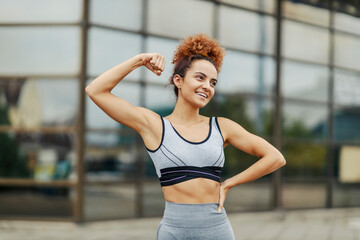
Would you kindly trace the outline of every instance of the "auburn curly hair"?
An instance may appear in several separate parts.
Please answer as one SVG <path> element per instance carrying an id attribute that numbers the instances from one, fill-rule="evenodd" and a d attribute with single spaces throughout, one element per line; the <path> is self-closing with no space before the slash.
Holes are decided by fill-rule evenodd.
<path id="1" fill-rule="evenodd" d="M 196 60 L 202 59 L 207 60 L 212 63 L 215 67 L 219 74 L 222 64 L 223 58 L 225 54 L 225 51 L 216 40 L 209 37 L 205 34 L 201 33 L 191 36 L 189 36 L 182 41 L 175 51 L 172 63 L 175 64 L 173 73 L 170 79 L 170 84 L 174 84 L 173 79 L 174 76 L 178 74 L 183 78 L 190 67 L 192 62 Z M 174 85 L 174 91 L 177 97 L 178 95 L 178 88 Z"/>

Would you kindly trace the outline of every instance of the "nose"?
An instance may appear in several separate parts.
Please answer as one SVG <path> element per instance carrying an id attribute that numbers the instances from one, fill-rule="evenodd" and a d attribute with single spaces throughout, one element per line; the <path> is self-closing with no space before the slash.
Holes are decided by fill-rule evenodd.
<path id="1" fill-rule="evenodd" d="M 210 87 L 210 82 L 209 81 L 205 81 L 202 86 L 203 89 L 207 91 L 209 91 L 209 90 L 211 86 Z"/>

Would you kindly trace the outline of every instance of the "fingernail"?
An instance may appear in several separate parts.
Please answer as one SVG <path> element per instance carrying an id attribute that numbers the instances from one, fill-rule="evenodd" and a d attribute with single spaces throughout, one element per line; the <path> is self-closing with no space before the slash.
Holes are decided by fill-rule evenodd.
<path id="1" fill-rule="evenodd" d="M 218 212 L 221 212 L 221 208 L 218 208 Z"/>

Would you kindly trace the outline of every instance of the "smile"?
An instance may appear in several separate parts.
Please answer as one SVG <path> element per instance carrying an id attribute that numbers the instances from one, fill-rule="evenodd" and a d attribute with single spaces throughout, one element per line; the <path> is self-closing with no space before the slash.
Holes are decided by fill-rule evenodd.
<path id="1" fill-rule="evenodd" d="M 198 92 L 196 92 L 196 93 L 196 94 L 206 99 L 207 98 L 209 97 L 204 93 Z"/>

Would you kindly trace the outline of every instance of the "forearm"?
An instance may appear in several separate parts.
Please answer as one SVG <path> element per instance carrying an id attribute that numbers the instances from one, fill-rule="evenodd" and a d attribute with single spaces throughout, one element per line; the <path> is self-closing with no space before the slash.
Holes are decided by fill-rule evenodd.
<path id="1" fill-rule="evenodd" d="M 137 68 L 143 65 L 142 60 L 140 55 L 137 55 L 116 66 L 110 69 L 99 76 L 89 84 L 86 88 L 86 92 L 90 95 L 107 92 L 110 92 L 124 77 Z"/>
<path id="2" fill-rule="evenodd" d="M 242 172 L 228 179 L 224 182 L 227 188 L 231 188 L 238 185 L 253 181 L 276 170 L 285 165 L 285 160 L 282 155 L 279 156 L 277 155 L 273 156 L 266 156 L 260 159 L 251 166 Z"/>

